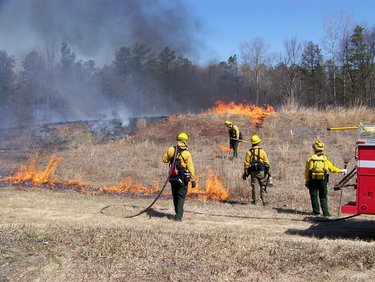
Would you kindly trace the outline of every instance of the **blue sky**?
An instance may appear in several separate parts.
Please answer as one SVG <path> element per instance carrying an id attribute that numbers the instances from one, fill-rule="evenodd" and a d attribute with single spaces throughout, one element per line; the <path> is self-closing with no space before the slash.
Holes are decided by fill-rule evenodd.
<path id="1" fill-rule="evenodd" d="M 337 17 L 344 12 L 354 24 L 365 24 L 370 27 L 375 26 L 375 0 L 185 0 L 196 14 L 203 22 L 205 43 L 209 56 L 222 60 L 227 60 L 230 55 L 235 54 L 239 55 L 239 47 L 241 42 L 249 42 L 257 37 L 262 37 L 269 46 L 271 52 L 282 52 L 285 40 L 295 37 L 300 42 L 312 41 L 321 46 L 321 40 L 325 33 L 324 24 L 324 18 Z"/>

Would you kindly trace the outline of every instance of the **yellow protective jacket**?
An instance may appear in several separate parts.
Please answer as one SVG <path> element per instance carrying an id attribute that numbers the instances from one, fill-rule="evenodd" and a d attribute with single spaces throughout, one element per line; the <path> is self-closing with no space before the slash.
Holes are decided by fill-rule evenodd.
<path id="1" fill-rule="evenodd" d="M 239 132 L 240 134 L 238 127 L 236 125 L 232 125 L 228 130 L 230 140 L 231 139 L 237 139 L 238 141 L 239 137 Z"/>
<path id="2" fill-rule="evenodd" d="M 332 172 L 337 173 L 341 172 L 341 169 L 338 168 L 333 165 L 328 158 L 327 155 L 323 154 L 324 156 L 324 161 L 328 168 L 328 170 Z M 313 156 L 313 155 L 307 160 L 305 168 L 305 180 L 309 180 L 310 176 L 310 164 L 312 160 Z"/>
<path id="3" fill-rule="evenodd" d="M 253 146 L 252 149 L 254 149 L 255 160 L 257 160 L 258 154 L 258 148 L 260 149 L 259 153 L 260 159 L 261 162 L 269 166 L 269 161 L 266 152 L 261 148 L 257 145 L 255 146 Z M 244 165 L 244 172 L 247 172 L 250 165 L 253 160 L 253 156 L 249 149 L 246 155 Z"/>
<path id="4" fill-rule="evenodd" d="M 178 141 L 177 144 L 183 151 L 181 153 L 181 163 L 182 167 L 187 168 L 190 172 L 190 179 L 191 181 L 195 181 L 195 171 L 193 162 L 191 154 L 187 149 L 187 146 L 185 141 Z M 162 159 L 164 163 L 169 163 L 171 159 L 173 159 L 175 151 L 175 150 L 174 146 L 172 146 L 168 148 L 166 153 L 164 154 Z"/>

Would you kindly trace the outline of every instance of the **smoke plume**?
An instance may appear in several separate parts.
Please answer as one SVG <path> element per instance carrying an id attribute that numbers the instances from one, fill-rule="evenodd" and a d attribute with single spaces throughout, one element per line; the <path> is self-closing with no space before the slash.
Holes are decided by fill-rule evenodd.
<path id="1" fill-rule="evenodd" d="M 179 53 L 193 58 L 198 55 L 197 40 L 200 24 L 189 11 L 185 1 L 145 0 L 33 0 L 26 1 L 22 0 L 1 0 L 0 5 L 0 35 L 1 49 L 5 49 L 11 54 L 21 54 L 29 51 L 33 48 L 54 40 L 66 42 L 79 54 L 102 64 L 111 62 L 115 50 L 122 46 L 129 46 L 135 43 L 144 44 L 154 50 L 159 50 L 167 45 Z"/>
<path id="2" fill-rule="evenodd" d="M 27 55 L 34 50 L 43 50 L 45 57 L 46 65 L 52 69 L 56 63 L 52 53 L 58 53 L 61 45 L 55 42 L 65 42 L 78 61 L 85 62 L 93 59 L 95 66 L 104 67 L 113 63 L 115 52 L 123 46 L 131 46 L 135 44 L 143 44 L 155 52 L 159 52 L 167 46 L 173 50 L 179 55 L 193 59 L 199 59 L 199 37 L 201 26 L 200 21 L 191 13 L 186 1 L 178 0 L 169 1 L 165 0 L 9 0 L 0 0 L 0 50 L 4 50 L 11 56 L 15 56 L 17 64 L 17 72 L 23 72 L 22 65 Z M 45 79 L 49 76 L 41 73 L 38 79 L 38 86 L 34 90 L 34 94 L 28 93 L 29 98 L 34 100 L 26 105 L 34 107 L 31 119 L 37 122 L 50 122 L 102 118 L 118 118 L 125 122 L 126 117 L 148 113 L 157 114 L 166 114 L 168 110 L 160 108 L 152 111 L 136 106 L 129 105 L 122 101 L 109 99 L 107 93 L 103 93 L 103 89 L 99 89 L 97 80 L 84 84 L 79 80 L 73 78 L 66 84 L 66 80 L 52 79 Z M 13 116 L 23 114 L 22 106 L 18 105 L 12 107 L 18 110 L 18 114 L 10 106 L 2 115 L 6 116 L 8 125 L 14 123 Z M 129 93 L 128 87 L 126 95 L 133 95 L 139 101 L 150 101 L 145 93 Z M 51 93 L 57 98 L 53 101 L 50 99 Z M 65 110 L 56 112 L 56 108 Z M 57 107 L 51 106 L 52 101 Z M 155 96 L 160 94 L 151 93 Z"/>

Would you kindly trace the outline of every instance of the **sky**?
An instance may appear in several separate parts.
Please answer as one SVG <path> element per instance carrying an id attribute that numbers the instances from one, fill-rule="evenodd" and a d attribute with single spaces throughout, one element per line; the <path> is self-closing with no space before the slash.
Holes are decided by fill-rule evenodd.
<path id="1" fill-rule="evenodd" d="M 205 43 L 212 58 L 217 57 L 222 60 L 226 60 L 233 54 L 239 54 L 240 44 L 244 42 L 249 42 L 257 37 L 262 37 L 272 52 L 279 53 L 284 51 L 284 41 L 294 37 L 300 42 L 312 41 L 319 46 L 325 33 L 324 23 L 326 18 L 338 17 L 344 13 L 354 24 L 365 24 L 370 27 L 375 27 L 375 0 L 230 0 L 186 0 L 199 17 L 203 19 L 205 38 Z"/>
<path id="2" fill-rule="evenodd" d="M 370 27 L 375 26 L 375 0 L 0 0 L 0 50 L 4 50 L 19 60 L 32 50 L 59 40 L 67 42 L 71 49 L 84 60 L 93 59 L 100 65 L 111 63 L 114 57 L 114 52 L 123 46 L 129 46 L 138 41 L 159 50 L 168 45 L 180 55 L 188 58 L 197 64 L 225 61 L 232 55 L 240 56 L 240 43 L 249 42 L 258 37 L 263 38 L 270 52 L 280 53 L 284 51 L 284 41 L 295 38 L 302 43 L 310 41 L 320 45 L 321 40 L 325 33 L 324 24 L 325 19 L 339 16 L 342 12 L 355 24 L 364 24 Z"/>

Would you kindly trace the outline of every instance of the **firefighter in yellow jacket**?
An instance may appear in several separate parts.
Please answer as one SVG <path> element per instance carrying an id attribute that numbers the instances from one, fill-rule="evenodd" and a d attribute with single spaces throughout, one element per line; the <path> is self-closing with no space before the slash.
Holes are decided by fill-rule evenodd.
<path id="1" fill-rule="evenodd" d="M 327 190 L 327 186 L 329 178 L 328 172 L 330 171 L 336 173 L 345 173 L 348 171 L 345 169 L 340 169 L 334 166 L 323 152 L 324 148 L 324 143 L 318 139 L 312 146 L 315 153 L 307 160 L 305 168 L 305 185 L 309 190 L 312 208 L 314 215 L 320 215 L 320 209 L 321 207 L 324 216 L 330 216 L 328 205 Z"/>
<path id="2" fill-rule="evenodd" d="M 245 181 L 248 176 L 252 177 L 251 178 L 252 196 L 252 204 L 256 205 L 257 201 L 257 194 L 256 187 L 258 183 L 260 192 L 260 198 L 263 205 L 267 204 L 265 197 L 267 185 L 270 178 L 270 170 L 268 157 L 266 153 L 259 145 L 261 138 L 257 135 L 253 135 L 251 138 L 252 147 L 247 153 L 245 158 L 244 167 L 244 172 L 242 177 Z"/>
<path id="3" fill-rule="evenodd" d="M 188 139 L 188 135 L 183 132 L 177 135 L 177 145 L 169 147 L 166 152 L 163 156 L 163 163 L 170 163 L 170 172 L 169 181 L 171 185 L 173 200 L 175 212 L 175 221 L 181 221 L 183 216 L 183 208 L 188 187 L 189 180 L 190 182 L 191 180 L 192 188 L 196 188 L 195 175 L 195 171 L 193 162 L 191 154 L 188 150 L 187 143 Z"/>
<path id="4" fill-rule="evenodd" d="M 233 157 L 236 158 L 237 158 L 238 155 L 237 152 L 240 140 L 240 132 L 237 126 L 232 123 L 231 121 L 227 120 L 225 123 L 225 124 L 228 128 L 229 140 L 229 145 L 230 149 L 233 149 Z"/>

